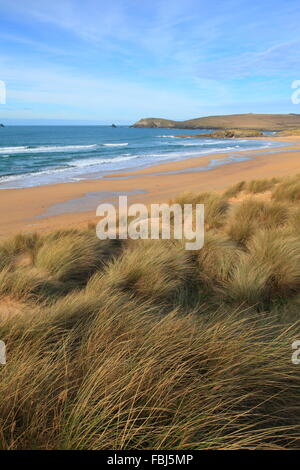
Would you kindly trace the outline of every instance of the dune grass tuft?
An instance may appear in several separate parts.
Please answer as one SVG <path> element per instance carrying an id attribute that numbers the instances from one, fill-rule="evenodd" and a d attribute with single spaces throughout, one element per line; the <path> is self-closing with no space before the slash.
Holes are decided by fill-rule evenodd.
<path id="1" fill-rule="evenodd" d="M 279 182 L 279 178 L 270 178 L 272 179 L 253 180 L 247 183 L 246 188 L 246 192 L 255 194 L 258 193 L 262 193 L 271 189 Z"/>
<path id="2" fill-rule="evenodd" d="M 289 217 L 289 208 L 284 204 L 277 202 L 271 202 L 254 199 L 249 197 L 233 207 L 227 221 L 226 232 L 231 239 L 241 244 L 245 244 L 251 237 L 259 228 L 272 229 L 285 225 Z"/>
<path id="3" fill-rule="evenodd" d="M 195 193 L 197 194 L 187 192 L 180 195 L 175 199 L 175 202 L 183 206 L 185 204 L 204 204 L 205 212 L 205 221 L 207 229 L 214 228 L 218 228 L 222 226 L 226 218 L 226 216 L 229 206 L 227 199 L 222 195 L 215 193 L 204 192 L 202 193 Z"/>
<path id="4" fill-rule="evenodd" d="M 294 177 L 287 178 L 274 188 L 272 196 L 275 201 L 281 201 L 300 202 L 300 176 L 296 176 Z"/>
<path id="5" fill-rule="evenodd" d="M 99 240 L 93 232 L 73 232 L 64 234 L 60 233 L 58 237 L 49 237 L 46 243 L 38 250 L 35 260 L 35 266 L 48 272 L 56 280 L 64 282 L 74 283 L 78 285 L 84 284 L 87 280 L 96 270 L 100 269 L 109 258 L 117 254 L 117 248 L 121 244 L 116 240 Z"/>
<path id="6" fill-rule="evenodd" d="M 226 198 L 231 198 L 235 197 L 239 195 L 241 191 L 243 191 L 246 185 L 246 183 L 245 181 L 241 181 L 231 186 L 227 189 L 224 191 L 223 196 Z"/>
<path id="7" fill-rule="evenodd" d="M 108 265 L 103 273 L 97 274 L 90 281 L 88 287 L 97 289 L 104 285 L 108 285 L 117 292 L 124 292 L 130 295 L 136 296 L 154 301 L 166 300 L 190 281 L 193 273 L 193 265 L 191 261 L 192 253 L 185 250 L 183 244 L 173 241 L 166 240 L 162 241 L 153 240 L 138 240 L 130 245 L 124 252 L 122 256 L 112 262 Z"/>

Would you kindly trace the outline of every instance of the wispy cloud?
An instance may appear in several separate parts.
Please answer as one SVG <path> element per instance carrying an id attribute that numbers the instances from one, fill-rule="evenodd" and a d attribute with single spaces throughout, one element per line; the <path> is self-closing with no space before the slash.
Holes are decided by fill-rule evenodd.
<path id="1" fill-rule="evenodd" d="M 18 64 L 10 63 L 9 59 L 0 57 L 0 63 L 6 71 L 4 77 L 8 84 L 8 103 L 18 103 L 21 108 L 27 103 L 44 105 L 38 117 L 45 117 L 48 111 L 49 106 L 63 110 L 63 115 L 69 117 L 80 112 L 83 118 L 100 117 L 105 109 L 105 117 L 116 119 L 120 113 L 128 119 L 135 119 L 137 110 L 146 116 L 149 112 L 155 114 L 160 113 L 164 115 L 169 114 L 179 118 L 179 110 L 184 114 L 191 110 L 197 113 L 201 112 L 201 106 L 209 104 L 203 99 L 196 99 L 187 92 L 165 91 L 154 85 L 141 84 L 136 81 L 132 81 L 102 78 L 100 76 L 95 78 L 68 68 L 53 67 L 51 64 L 43 63 L 37 68 L 33 66 L 22 66 Z M 14 79 L 16 76 L 22 77 L 22 81 Z"/>
<path id="2" fill-rule="evenodd" d="M 171 0 L 144 2 L 133 0 L 116 0 L 112 2 L 93 0 L 55 0 L 50 2 L 11 0 L 0 0 L 2 15 L 0 37 L 5 53 L 0 58 L 0 78 L 9 81 L 8 94 L 18 113 L 18 107 L 35 103 L 31 112 L 40 115 L 51 112 L 87 115 L 120 116 L 132 119 L 141 115 L 157 114 L 180 118 L 203 114 L 211 109 L 221 113 L 233 106 L 249 105 L 249 89 L 253 102 L 268 101 L 281 102 L 284 96 L 282 80 L 297 79 L 300 61 L 299 0 L 290 0 L 284 5 L 278 1 L 265 0 L 251 3 L 246 0 L 215 0 L 214 5 L 202 0 Z M 269 81 L 269 88 L 264 81 Z"/>

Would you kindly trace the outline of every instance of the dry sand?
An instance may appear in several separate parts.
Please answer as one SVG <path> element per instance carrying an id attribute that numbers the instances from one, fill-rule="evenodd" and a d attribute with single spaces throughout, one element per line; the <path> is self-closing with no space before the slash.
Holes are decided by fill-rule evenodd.
<path id="1" fill-rule="evenodd" d="M 0 190 L 0 237 L 20 231 L 43 231 L 62 226 L 83 225 L 97 220 L 95 216 L 96 207 L 103 199 L 96 203 L 93 209 L 86 212 L 75 212 L 40 218 L 51 206 L 84 196 L 88 193 L 101 191 L 126 193 L 138 190 L 144 190 L 145 194 L 137 194 L 131 197 L 131 201 L 147 203 L 168 201 L 180 192 L 189 191 L 197 192 L 210 190 L 221 191 L 238 181 L 292 175 L 300 172 L 300 136 L 273 138 L 275 140 L 288 143 L 284 149 L 270 149 L 254 151 L 242 151 L 238 153 L 241 157 L 246 154 L 250 155 L 251 159 L 219 166 L 207 171 L 203 171 L 212 160 L 221 160 L 237 153 L 229 152 L 162 164 L 133 172 L 113 174 L 97 180 L 87 180 L 75 183 L 68 183 L 21 189 L 6 189 Z M 109 197 L 105 202 L 114 202 L 117 198 Z M 169 172 L 179 172 L 174 175 Z"/>

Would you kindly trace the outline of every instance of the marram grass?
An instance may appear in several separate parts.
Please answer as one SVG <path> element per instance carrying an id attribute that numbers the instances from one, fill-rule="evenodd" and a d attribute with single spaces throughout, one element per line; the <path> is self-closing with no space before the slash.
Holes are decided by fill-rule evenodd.
<path id="1" fill-rule="evenodd" d="M 238 184 L 221 195 L 212 193 L 184 194 L 175 199 L 179 203 L 204 203 L 207 212 L 204 249 L 193 252 L 185 251 L 183 242 L 175 241 L 99 241 L 92 226 L 84 230 L 62 230 L 45 235 L 21 234 L 0 244 L 0 338 L 7 344 L 7 364 L 0 368 L 0 449 L 300 449 L 300 367 L 291 363 L 292 342 L 300 338 L 299 318 L 300 306 L 300 176 L 276 180 Z M 267 189 L 270 198 L 259 198 Z M 229 200 L 238 195 L 234 203 Z"/>

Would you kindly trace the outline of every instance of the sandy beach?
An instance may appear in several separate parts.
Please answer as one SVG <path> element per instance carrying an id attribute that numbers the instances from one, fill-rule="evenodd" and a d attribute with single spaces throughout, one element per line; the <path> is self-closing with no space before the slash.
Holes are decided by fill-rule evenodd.
<path id="1" fill-rule="evenodd" d="M 300 136 L 272 138 L 287 145 L 283 148 L 275 148 L 263 150 L 219 153 L 214 155 L 204 156 L 158 165 L 145 169 L 121 173 L 113 173 L 99 179 L 87 180 L 79 182 L 40 186 L 21 189 L 3 189 L 0 193 L 0 236 L 4 237 L 15 232 L 45 231 L 57 227 L 77 225 L 85 225 L 90 222 L 96 221 L 95 213 L 97 205 L 102 202 L 116 202 L 118 194 L 129 194 L 130 201 L 147 203 L 168 201 L 178 193 L 189 191 L 197 192 L 210 190 L 215 191 L 221 191 L 238 181 L 292 175 L 300 172 Z M 92 202 L 87 204 L 87 195 L 93 195 Z M 238 161 L 241 156 L 244 161 Z M 213 160 L 215 166 L 210 166 Z"/>

